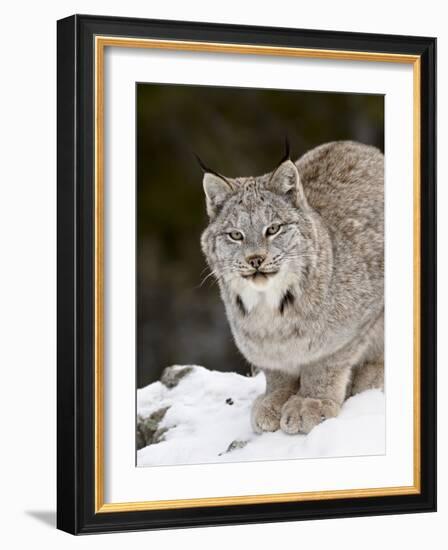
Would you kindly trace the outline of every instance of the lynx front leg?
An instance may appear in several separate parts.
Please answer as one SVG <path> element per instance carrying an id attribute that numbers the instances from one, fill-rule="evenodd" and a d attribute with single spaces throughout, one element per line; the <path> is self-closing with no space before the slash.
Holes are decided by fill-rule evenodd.
<path id="1" fill-rule="evenodd" d="M 300 389 L 298 393 L 290 397 L 283 407 L 281 413 L 280 427 L 283 431 L 290 434 L 303 433 L 308 433 L 317 425 L 328 418 L 337 416 L 346 397 L 347 387 L 349 383 L 351 368 L 347 367 L 319 365 L 312 365 L 302 368 L 300 379 Z"/>
<path id="2" fill-rule="evenodd" d="M 297 392 L 298 388 L 298 380 L 283 373 L 268 370 L 264 370 L 266 378 L 266 392 L 255 400 L 252 407 L 251 420 L 253 429 L 256 433 L 260 433 L 264 431 L 277 431 L 280 427 L 280 421 L 282 408 L 289 398 Z"/>

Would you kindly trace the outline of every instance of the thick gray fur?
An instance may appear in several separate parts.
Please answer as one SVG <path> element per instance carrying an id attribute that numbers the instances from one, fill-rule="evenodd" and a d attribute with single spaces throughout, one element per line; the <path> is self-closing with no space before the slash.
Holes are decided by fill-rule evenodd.
<path id="1" fill-rule="evenodd" d="M 230 178 L 206 172 L 204 176 L 204 187 L 210 223 L 201 236 L 201 245 L 212 274 L 216 277 L 236 344 L 247 360 L 266 374 L 266 393 L 255 400 L 252 412 L 252 422 L 255 432 L 274 431 L 280 428 L 287 433 L 307 433 L 324 419 L 337 415 L 343 402 L 350 395 L 373 387 L 383 387 L 384 352 L 384 157 L 378 149 L 355 142 L 345 141 L 324 144 L 308 152 L 297 161 L 286 160 L 272 172 L 259 177 Z M 274 233 L 279 225 L 279 232 L 269 236 L 265 233 L 269 226 Z"/>

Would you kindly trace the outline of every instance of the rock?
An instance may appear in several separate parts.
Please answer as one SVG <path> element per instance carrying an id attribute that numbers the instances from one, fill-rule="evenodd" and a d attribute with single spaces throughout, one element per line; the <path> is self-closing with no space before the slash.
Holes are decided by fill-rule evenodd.
<path id="1" fill-rule="evenodd" d="M 166 431 L 166 428 L 159 428 L 160 423 L 164 417 L 169 407 L 163 407 L 152 413 L 149 417 L 145 418 L 140 415 L 137 416 L 136 437 L 136 445 L 138 450 L 151 444 L 157 443 L 163 440 L 163 437 Z"/>
<path id="2" fill-rule="evenodd" d="M 224 453 L 220 453 L 219 456 L 223 455 L 223 454 L 231 452 L 237 449 L 239 449 L 243 448 L 247 445 L 248 441 L 235 440 L 233 441 L 232 441 Z"/>
<path id="3" fill-rule="evenodd" d="M 193 371 L 193 367 L 189 366 L 185 367 L 172 366 L 164 369 L 160 381 L 168 388 L 172 389 L 178 384 L 180 380 Z"/>

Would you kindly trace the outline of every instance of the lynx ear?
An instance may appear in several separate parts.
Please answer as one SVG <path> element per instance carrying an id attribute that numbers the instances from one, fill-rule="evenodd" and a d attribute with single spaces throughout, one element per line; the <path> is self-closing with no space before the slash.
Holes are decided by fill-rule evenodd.
<path id="1" fill-rule="evenodd" d="M 306 206 L 307 204 L 300 178 L 297 168 L 293 162 L 289 159 L 287 159 L 278 166 L 274 171 L 267 186 L 269 190 L 273 192 L 291 199 L 295 206 Z"/>
<path id="2" fill-rule="evenodd" d="M 233 189 L 229 181 L 222 176 L 214 173 L 206 172 L 203 178 L 203 186 L 206 197 L 207 212 L 210 218 L 214 218 L 217 214 L 229 195 L 233 193 Z"/>

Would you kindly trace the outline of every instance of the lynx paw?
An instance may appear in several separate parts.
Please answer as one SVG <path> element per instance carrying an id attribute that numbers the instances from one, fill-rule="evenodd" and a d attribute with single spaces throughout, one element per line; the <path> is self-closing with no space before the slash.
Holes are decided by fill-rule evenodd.
<path id="1" fill-rule="evenodd" d="M 282 408 L 285 403 L 291 395 L 291 392 L 287 392 L 282 390 L 277 390 L 266 395 L 259 396 L 254 402 L 252 407 L 251 418 L 253 430 L 257 433 L 261 433 L 264 431 L 274 432 L 280 428 L 280 420 Z"/>
<path id="2" fill-rule="evenodd" d="M 289 434 L 303 433 L 307 434 L 317 425 L 321 423 L 325 419 L 337 416 L 340 410 L 340 406 L 334 401 L 327 399 L 318 399 L 303 397 L 296 395 L 292 395 L 284 405 L 281 412 L 280 426 L 283 431 Z"/>

